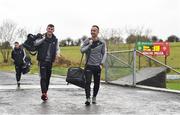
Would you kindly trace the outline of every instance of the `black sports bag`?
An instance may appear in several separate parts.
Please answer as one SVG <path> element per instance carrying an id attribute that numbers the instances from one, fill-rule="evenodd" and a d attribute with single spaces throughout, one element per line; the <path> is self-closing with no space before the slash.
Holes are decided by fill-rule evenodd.
<path id="1" fill-rule="evenodd" d="M 79 67 L 71 67 L 68 69 L 66 81 L 68 84 L 71 83 L 69 84 L 73 84 L 82 88 L 85 88 L 85 71 L 82 67 L 81 69 L 81 65 L 84 54 L 82 54 L 81 61 Z M 90 51 L 89 51 L 85 66 L 85 69 L 90 55 Z"/>

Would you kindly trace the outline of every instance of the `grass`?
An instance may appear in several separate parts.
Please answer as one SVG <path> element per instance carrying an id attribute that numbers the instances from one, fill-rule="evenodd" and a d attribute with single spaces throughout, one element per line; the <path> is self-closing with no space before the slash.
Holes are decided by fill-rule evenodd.
<path id="1" fill-rule="evenodd" d="M 68 68 L 56 66 L 52 68 L 52 73 L 55 74 L 65 76 L 67 75 L 67 72 Z"/>
<path id="2" fill-rule="evenodd" d="M 34 64 L 34 65 L 31 66 L 30 73 L 32 74 L 39 73 L 39 70 L 38 66 Z"/>
<path id="3" fill-rule="evenodd" d="M 82 55 L 80 52 L 80 47 L 78 46 L 70 46 L 68 47 L 62 47 L 61 50 L 61 55 L 65 57 L 67 59 L 72 61 L 73 62 L 79 63 Z"/>
<path id="4" fill-rule="evenodd" d="M 167 84 L 166 84 L 168 89 L 180 90 L 180 80 L 167 80 Z"/>
<path id="5" fill-rule="evenodd" d="M 2 65 L 4 66 L 0 65 L 1 66 L 0 69 L 2 71 L 13 71 L 14 73 L 15 69 L 14 66 L 6 65 L 7 66 Z"/>

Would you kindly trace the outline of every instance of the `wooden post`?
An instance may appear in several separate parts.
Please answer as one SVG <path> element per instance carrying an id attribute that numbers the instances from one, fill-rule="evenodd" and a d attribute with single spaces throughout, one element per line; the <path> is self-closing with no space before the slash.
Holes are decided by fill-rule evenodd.
<path id="1" fill-rule="evenodd" d="M 167 56 L 165 56 L 165 63 L 167 66 Z"/>
<path id="2" fill-rule="evenodd" d="M 139 71 L 141 67 L 140 63 L 141 64 L 140 60 L 141 61 L 140 57 L 141 58 L 140 54 L 139 53 Z"/>

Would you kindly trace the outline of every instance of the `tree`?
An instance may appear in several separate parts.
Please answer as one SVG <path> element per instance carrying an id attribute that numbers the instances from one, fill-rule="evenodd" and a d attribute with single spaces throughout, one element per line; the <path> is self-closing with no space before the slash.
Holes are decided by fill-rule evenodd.
<path id="1" fill-rule="evenodd" d="M 126 40 L 126 43 L 135 43 L 137 41 L 149 41 L 150 39 L 149 40 L 150 37 L 149 36 L 151 32 L 151 30 L 149 29 L 144 29 L 144 27 L 138 27 L 134 28 L 126 28 L 126 32 L 128 36 Z"/>
<path id="2" fill-rule="evenodd" d="M 100 34 L 101 37 L 106 40 L 109 38 L 109 34 L 108 36 L 109 32 L 109 29 L 101 29 Z"/>
<path id="3" fill-rule="evenodd" d="M 0 27 L 0 39 L 1 47 L 0 51 L 2 55 L 3 59 L 3 62 L 6 63 L 7 63 L 9 58 L 10 52 L 11 47 L 10 46 L 20 35 L 21 37 L 20 31 L 17 30 L 21 29 L 17 27 L 17 24 L 10 20 L 7 20 L 3 22 Z"/>
<path id="4" fill-rule="evenodd" d="M 167 41 L 170 42 L 179 42 L 179 38 L 176 36 L 174 35 L 172 35 L 168 37 Z"/>
<path id="5" fill-rule="evenodd" d="M 109 40 L 112 44 L 116 44 L 123 43 L 123 38 L 122 38 L 119 36 L 113 36 L 115 37 L 111 37 Z"/>
<path id="6" fill-rule="evenodd" d="M 113 28 L 109 29 L 102 29 L 100 32 L 101 39 L 102 37 L 106 42 L 107 47 L 108 47 L 112 44 L 118 44 L 123 43 L 122 30 L 118 28 Z"/>
<path id="7" fill-rule="evenodd" d="M 80 40 L 82 39 L 78 39 L 77 42 L 77 46 L 80 46 L 82 41 Z"/>
<path id="8" fill-rule="evenodd" d="M 137 38 L 136 37 L 135 35 L 131 34 L 131 35 L 127 37 L 126 42 L 127 43 L 135 43 Z"/>
<path id="9" fill-rule="evenodd" d="M 9 61 L 9 57 L 11 52 L 10 48 L 11 50 L 12 48 L 10 44 L 11 43 L 7 41 L 2 43 L 1 43 L 0 47 L 0 51 L 3 57 L 3 62 L 6 63 Z"/>
<path id="10" fill-rule="evenodd" d="M 76 46 L 80 46 L 81 44 L 81 39 L 77 39 L 76 41 L 75 39 L 73 44 Z"/>
<path id="11" fill-rule="evenodd" d="M 145 42 L 146 41 L 150 41 L 148 37 L 146 36 L 135 35 L 131 35 L 127 37 L 126 42 L 127 43 L 136 43 L 137 41 L 141 41 Z"/>
<path id="12" fill-rule="evenodd" d="M 142 27 L 138 27 L 134 28 L 127 27 L 126 26 L 125 31 L 128 36 L 133 35 L 137 36 L 137 35 L 141 36 L 142 35 L 144 31 L 143 32 L 144 28 L 142 25 Z M 146 32 L 146 34 L 147 34 L 147 33 Z"/>
<path id="13" fill-rule="evenodd" d="M 163 42 L 163 40 L 161 39 L 159 39 L 159 42 Z"/>
<path id="14" fill-rule="evenodd" d="M 27 39 L 27 35 L 28 33 L 26 29 L 24 28 L 19 28 L 17 31 L 18 34 L 19 32 L 18 37 L 19 39 L 20 37 L 22 41 L 26 41 L 24 40 Z"/>
<path id="15" fill-rule="evenodd" d="M 65 40 L 61 40 L 59 44 L 60 47 L 63 47 L 67 46 L 67 41 Z"/>
<path id="16" fill-rule="evenodd" d="M 72 41 L 74 41 L 70 38 L 68 38 L 66 39 L 67 43 L 68 46 L 72 45 Z"/>
<path id="17" fill-rule="evenodd" d="M 75 46 L 75 42 L 76 41 L 72 40 L 71 39 L 70 46 Z"/>
<path id="18" fill-rule="evenodd" d="M 157 42 L 158 41 L 158 37 L 156 36 L 152 36 L 151 38 L 152 42 Z"/>
<path id="19" fill-rule="evenodd" d="M 17 25 L 13 22 L 9 20 L 5 21 L 4 21 L 0 27 L 0 39 L 2 43 L 8 41 L 11 43 L 15 41 L 17 30 Z"/>

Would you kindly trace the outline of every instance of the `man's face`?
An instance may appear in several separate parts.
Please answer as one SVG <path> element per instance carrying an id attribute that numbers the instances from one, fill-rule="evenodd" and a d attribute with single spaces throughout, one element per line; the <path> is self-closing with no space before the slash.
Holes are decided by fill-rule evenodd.
<path id="1" fill-rule="evenodd" d="M 19 48 L 19 44 L 17 43 L 15 43 L 15 48 L 18 49 Z"/>
<path id="2" fill-rule="evenodd" d="M 54 31 L 54 27 L 50 27 L 48 26 L 46 30 L 47 30 L 47 34 L 49 35 L 52 35 Z"/>
<path id="3" fill-rule="evenodd" d="M 92 38 L 96 38 L 98 36 L 99 32 L 98 28 L 96 27 L 92 27 L 91 30 L 91 34 Z"/>

